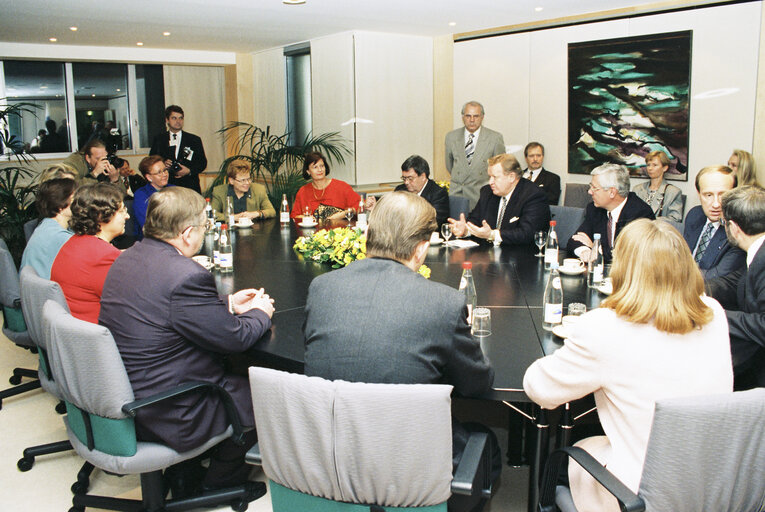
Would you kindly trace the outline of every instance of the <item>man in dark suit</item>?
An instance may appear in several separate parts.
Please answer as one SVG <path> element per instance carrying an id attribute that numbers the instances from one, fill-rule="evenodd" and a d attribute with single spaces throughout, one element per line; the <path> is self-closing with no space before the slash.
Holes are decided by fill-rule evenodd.
<path id="1" fill-rule="evenodd" d="M 722 213 L 721 199 L 724 193 L 734 188 L 736 184 L 736 176 L 728 166 L 710 166 L 702 169 L 696 176 L 695 184 L 701 204 L 691 209 L 687 214 L 684 230 L 684 237 L 705 279 L 711 279 L 725 275 L 744 266 L 746 258 L 744 251 L 731 245 L 728 241 L 724 227 L 719 226 Z"/>
<path id="2" fill-rule="evenodd" d="M 328 379 L 375 383 L 451 384 L 459 395 L 474 396 L 490 391 L 495 373 L 471 334 L 467 319 L 467 309 L 464 295 L 454 288 L 427 280 L 416 273 L 427 255 L 431 233 L 436 229 L 435 211 L 427 201 L 411 193 L 394 192 L 384 196 L 375 206 L 370 216 L 367 243 L 367 258 L 351 263 L 348 267 L 319 276 L 310 285 L 306 306 L 305 335 L 305 374 Z M 453 459 L 458 462 L 464 449 L 468 433 L 466 426 L 453 420 Z M 493 477 L 498 477 L 501 470 L 501 456 L 495 442 L 493 453 Z M 448 502 L 462 510 L 471 510 L 457 494 Z"/>
<path id="3" fill-rule="evenodd" d="M 739 390 L 755 387 L 765 387 L 765 246 L 765 190 L 755 186 L 748 186 L 733 189 L 722 196 L 722 215 L 729 242 L 746 252 L 746 266 L 725 276 L 707 282 L 708 292 L 724 306 L 728 321 L 734 373 L 734 387 Z"/>
<path id="4" fill-rule="evenodd" d="M 207 165 L 207 161 L 201 139 L 196 135 L 183 131 L 184 119 L 184 113 L 182 108 L 176 105 L 171 105 L 165 109 L 165 120 L 168 127 L 168 132 L 156 136 L 150 150 L 150 155 L 159 155 L 163 156 L 170 172 L 170 184 L 192 189 L 201 194 L 199 174 L 203 172 Z M 178 165 L 173 167 L 174 162 Z"/>
<path id="5" fill-rule="evenodd" d="M 558 175 L 543 168 L 544 156 L 544 148 L 540 142 L 531 142 L 524 148 L 524 154 L 527 164 L 527 168 L 523 172 L 523 177 L 527 179 L 543 189 L 547 196 L 549 205 L 553 206 L 558 204 L 561 192 L 560 179 Z"/>
<path id="6" fill-rule="evenodd" d="M 113 333 L 137 400 L 189 381 L 211 382 L 222 387 L 231 394 L 243 425 L 248 430 L 245 446 L 237 446 L 230 438 L 217 445 L 202 484 L 210 488 L 236 485 L 246 482 L 249 470 L 244 460 L 245 453 L 256 441 L 251 397 L 246 377 L 225 374 L 220 354 L 243 352 L 251 346 L 271 327 L 272 301 L 262 290 L 242 290 L 227 297 L 219 297 L 212 274 L 190 258 L 199 251 L 204 239 L 205 226 L 204 199 L 194 191 L 181 187 L 166 187 L 151 196 L 144 228 L 145 238 L 121 254 L 109 271 L 103 289 L 99 322 Z M 227 429 L 227 423 L 221 399 L 214 393 L 190 393 L 161 404 L 141 409 L 136 418 L 136 432 L 139 440 L 159 441 L 180 452 L 195 448 Z M 265 492 L 258 484 L 253 492 Z"/>
<path id="7" fill-rule="evenodd" d="M 412 155 L 404 161 L 401 166 L 403 183 L 395 188 L 395 191 L 407 191 L 417 194 L 425 199 L 435 208 L 437 222 L 439 227 L 446 221 L 449 215 L 449 199 L 447 191 L 436 184 L 433 180 L 429 179 L 429 166 L 426 160 L 418 155 Z"/>
<path id="8" fill-rule="evenodd" d="M 505 152 L 505 145 L 501 134 L 482 125 L 485 113 L 482 105 L 476 101 L 470 101 L 463 106 L 461 111 L 464 127 L 448 132 L 445 138 L 445 165 L 451 176 L 450 194 L 468 198 L 470 208 L 474 207 L 478 199 L 481 187 L 487 183 L 487 160 L 491 157 Z"/>
<path id="9" fill-rule="evenodd" d="M 604 164 L 591 171 L 592 178 L 588 192 L 594 200 L 585 209 L 584 220 L 567 245 L 568 250 L 586 262 L 590 257 L 593 235 L 597 233 L 601 234 L 602 252 L 606 263 L 610 263 L 612 258 L 612 249 L 620 231 L 631 221 L 640 218 L 655 219 L 652 208 L 630 191 L 629 171 L 623 166 L 614 164 Z"/>
<path id="10" fill-rule="evenodd" d="M 490 158 L 488 162 L 489 184 L 481 189 L 479 201 L 466 219 L 462 213 L 459 220 L 449 219 L 454 235 L 458 237 L 469 235 L 492 242 L 496 245 L 532 245 L 535 231 L 546 230 L 550 220 L 550 211 L 545 193 L 538 187 L 521 177 L 520 165 L 515 157 L 509 154 L 502 154 Z"/>

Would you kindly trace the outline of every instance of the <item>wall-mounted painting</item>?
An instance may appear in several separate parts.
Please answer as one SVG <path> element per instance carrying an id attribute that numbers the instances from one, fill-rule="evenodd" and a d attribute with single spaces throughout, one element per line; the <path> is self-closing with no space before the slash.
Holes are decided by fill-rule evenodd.
<path id="1" fill-rule="evenodd" d="M 602 163 L 616 163 L 625 165 L 634 177 L 646 176 L 644 156 L 653 151 L 664 151 L 670 159 L 670 168 L 664 176 L 669 179 L 688 181 L 689 104 L 692 31 L 679 32 L 568 44 L 569 116 L 569 148 L 568 173 L 586 174 Z"/>

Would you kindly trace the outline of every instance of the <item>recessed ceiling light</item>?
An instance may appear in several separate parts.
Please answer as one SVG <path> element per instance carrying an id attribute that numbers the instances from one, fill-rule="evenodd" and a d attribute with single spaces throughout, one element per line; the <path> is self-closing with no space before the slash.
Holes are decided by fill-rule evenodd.
<path id="1" fill-rule="evenodd" d="M 137 44 L 136 42 L 137 46 L 142 46 L 145 44 L 142 42 L 137 42 Z"/>
<path id="2" fill-rule="evenodd" d="M 453 21 L 451 22 L 449 22 L 448 25 L 451 26 L 456 26 L 457 23 Z"/>
<path id="3" fill-rule="evenodd" d="M 76 26 L 71 26 L 70 29 L 71 31 L 75 31 L 75 33 L 78 29 L 78 27 Z"/>
<path id="4" fill-rule="evenodd" d="M 48 39 L 50 40 L 48 41 L 53 42 L 57 42 L 57 38 L 53 37 L 52 37 Z"/>
<path id="5" fill-rule="evenodd" d="M 116 91 L 117 92 L 121 92 L 121 89 L 117 88 Z"/>
<path id="6" fill-rule="evenodd" d="M 289 5 L 295 5 L 304 4 L 306 0 L 282 0 L 284 4 Z"/>
<path id="7" fill-rule="evenodd" d="M 164 31 L 166 32 L 163 32 L 163 36 L 169 36 L 172 34 L 168 31 Z"/>
<path id="8" fill-rule="evenodd" d="M 48 89 L 48 86 L 44 85 L 42 85 L 41 84 L 40 89 Z"/>
<path id="9" fill-rule="evenodd" d="M 541 12 L 544 8 L 540 6 L 536 7 L 535 6 L 535 11 L 537 12 Z"/>
<path id="10" fill-rule="evenodd" d="M 96 97 L 96 94 L 94 93 L 93 92 L 92 97 Z"/>

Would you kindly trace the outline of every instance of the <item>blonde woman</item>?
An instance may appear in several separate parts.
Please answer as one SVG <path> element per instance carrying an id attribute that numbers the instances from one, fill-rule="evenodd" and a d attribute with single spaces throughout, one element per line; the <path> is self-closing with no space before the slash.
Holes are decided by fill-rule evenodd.
<path id="1" fill-rule="evenodd" d="M 668 184 L 664 179 L 664 175 L 669 168 L 670 160 L 663 151 L 655 151 L 648 154 L 645 159 L 646 163 L 646 172 L 650 180 L 634 187 L 635 194 L 648 204 L 654 212 L 655 218 L 663 217 L 679 223 L 683 221 L 683 204 L 681 191 L 678 187 Z"/>
<path id="2" fill-rule="evenodd" d="M 529 397 L 544 408 L 550 409 L 593 393 L 605 436 L 590 437 L 577 443 L 593 455 L 630 489 L 637 493 L 656 401 L 666 398 L 732 392 L 733 378 L 728 329 L 724 310 L 714 299 L 704 296 L 703 279 L 682 236 L 668 222 L 640 219 L 632 222 L 622 231 L 616 243 L 612 271 L 613 293 L 598 308 L 585 314 L 573 329 L 570 337 L 558 351 L 535 362 L 527 371 L 524 378 L 524 389 Z M 569 478 L 575 505 L 579 511 L 619 511 L 618 503 L 576 463 L 569 463 Z"/>
<path id="3" fill-rule="evenodd" d="M 756 166 L 752 154 L 746 151 L 738 149 L 734 149 L 732 154 L 729 158 L 728 165 L 735 172 L 737 179 L 737 186 L 741 187 L 742 186 L 754 185 L 759 186 L 756 177 Z"/>

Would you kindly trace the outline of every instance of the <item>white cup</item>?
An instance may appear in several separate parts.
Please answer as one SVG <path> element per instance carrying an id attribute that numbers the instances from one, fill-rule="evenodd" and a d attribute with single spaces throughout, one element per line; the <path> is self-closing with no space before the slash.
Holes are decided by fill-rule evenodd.
<path id="1" fill-rule="evenodd" d="M 577 258 L 565 258 L 563 261 L 563 266 L 566 270 L 573 271 L 581 270 L 585 267 L 583 261 Z"/>

